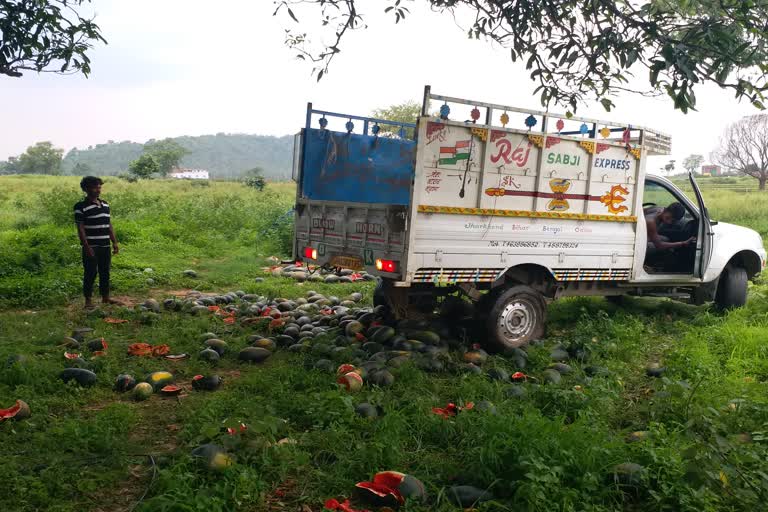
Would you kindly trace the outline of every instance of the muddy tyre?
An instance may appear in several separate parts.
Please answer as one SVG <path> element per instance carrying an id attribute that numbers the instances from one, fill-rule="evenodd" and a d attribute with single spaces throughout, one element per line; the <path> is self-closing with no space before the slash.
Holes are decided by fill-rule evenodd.
<path id="1" fill-rule="evenodd" d="M 495 351 L 503 352 L 526 345 L 531 341 L 539 339 L 544 336 L 546 317 L 546 304 L 543 296 L 532 288 L 525 286 L 513 286 L 498 295 L 488 315 L 487 323 L 488 337 L 488 349 Z"/>
<path id="2" fill-rule="evenodd" d="M 719 309 L 726 310 L 744 306 L 747 299 L 747 285 L 748 279 L 746 270 L 740 267 L 729 265 L 723 270 L 718 283 L 715 298 L 715 304 Z"/>

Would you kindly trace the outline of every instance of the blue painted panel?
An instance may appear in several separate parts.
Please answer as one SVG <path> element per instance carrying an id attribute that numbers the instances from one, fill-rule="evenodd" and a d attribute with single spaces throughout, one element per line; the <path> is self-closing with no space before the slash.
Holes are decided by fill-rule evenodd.
<path id="1" fill-rule="evenodd" d="M 320 200 L 405 205 L 409 204 L 416 142 L 409 140 L 384 138 L 366 135 L 351 134 L 315 129 L 304 130 L 304 148 L 302 194 L 304 198 Z"/>

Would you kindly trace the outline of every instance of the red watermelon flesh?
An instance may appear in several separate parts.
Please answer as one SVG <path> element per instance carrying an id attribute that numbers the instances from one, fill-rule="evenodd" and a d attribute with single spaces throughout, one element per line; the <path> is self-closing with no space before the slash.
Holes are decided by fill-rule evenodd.
<path id="1" fill-rule="evenodd" d="M 29 408 L 27 404 L 21 400 L 17 400 L 15 404 L 11 407 L 7 409 L 0 409 L 0 422 L 10 419 L 21 419 L 25 418 L 29 416 Z"/>

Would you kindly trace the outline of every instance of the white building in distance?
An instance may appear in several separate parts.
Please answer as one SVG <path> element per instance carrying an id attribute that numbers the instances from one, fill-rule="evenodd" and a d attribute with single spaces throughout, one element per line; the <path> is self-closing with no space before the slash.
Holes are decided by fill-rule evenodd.
<path id="1" fill-rule="evenodd" d="M 197 169 L 192 169 L 178 168 L 168 174 L 168 177 L 178 179 L 192 179 L 209 180 L 209 173 L 207 170 Z"/>

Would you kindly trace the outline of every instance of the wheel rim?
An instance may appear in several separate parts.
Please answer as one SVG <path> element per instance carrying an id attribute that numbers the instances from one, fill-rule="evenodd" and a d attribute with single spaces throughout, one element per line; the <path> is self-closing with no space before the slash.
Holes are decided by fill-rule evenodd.
<path id="1" fill-rule="evenodd" d="M 499 336 L 506 344 L 513 345 L 517 345 L 527 340 L 527 338 L 532 332 L 538 320 L 535 307 L 530 301 L 520 298 L 514 298 L 505 305 L 499 317 L 497 324 L 497 332 Z"/>

